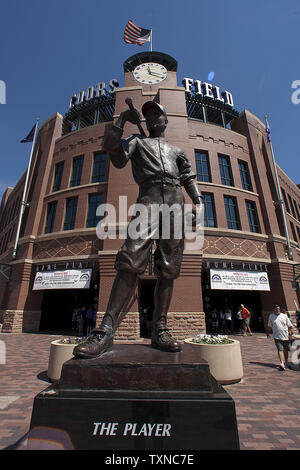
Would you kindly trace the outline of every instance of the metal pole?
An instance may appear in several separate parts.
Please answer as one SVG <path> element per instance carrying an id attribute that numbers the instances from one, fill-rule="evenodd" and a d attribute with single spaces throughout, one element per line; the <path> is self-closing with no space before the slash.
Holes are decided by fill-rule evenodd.
<path id="1" fill-rule="evenodd" d="M 32 159 L 35 142 L 39 119 L 37 117 L 36 121 L 36 125 L 33 139 L 31 149 L 28 166 L 26 176 L 25 182 L 22 199 L 17 231 L 14 248 L 12 256 L 12 260 L 16 259 L 17 249 L 20 233 L 20 232 L 24 211 L 26 204 L 26 199 L 25 201 L 26 196 L 29 178 L 30 170 Z"/>
<path id="2" fill-rule="evenodd" d="M 150 40 L 150 50 L 152 53 L 152 29 L 151 27 Z"/>
<path id="3" fill-rule="evenodd" d="M 267 135 L 271 151 L 274 169 L 275 175 L 277 193 L 278 197 L 278 201 L 280 204 L 281 211 L 282 215 L 284 228 L 288 251 L 288 257 L 292 260 L 293 258 L 288 231 L 286 220 L 286 217 L 284 207 L 281 190 L 278 175 L 275 159 L 273 148 L 270 135 L 270 128 L 267 116 L 265 116 L 266 124 L 266 129 L 268 129 Z"/>

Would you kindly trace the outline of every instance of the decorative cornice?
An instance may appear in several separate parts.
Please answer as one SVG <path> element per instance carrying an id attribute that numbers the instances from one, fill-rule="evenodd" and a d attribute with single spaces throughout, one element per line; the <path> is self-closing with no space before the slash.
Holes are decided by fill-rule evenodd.
<path id="1" fill-rule="evenodd" d="M 211 254 L 203 254 L 203 261 L 208 260 L 215 260 L 238 261 L 242 263 L 250 263 L 265 264 L 269 264 L 273 261 L 269 258 L 256 258 L 252 257 L 244 258 L 244 259 L 240 256 L 223 255 Z"/>

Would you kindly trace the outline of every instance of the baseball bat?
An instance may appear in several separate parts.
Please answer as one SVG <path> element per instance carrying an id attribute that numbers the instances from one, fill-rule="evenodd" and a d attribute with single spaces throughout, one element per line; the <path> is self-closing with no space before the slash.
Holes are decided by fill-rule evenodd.
<path id="1" fill-rule="evenodd" d="M 136 111 L 133 105 L 132 99 L 129 97 L 128 96 L 125 100 L 125 102 L 128 106 L 131 111 Z M 146 135 L 141 125 L 140 121 L 138 121 L 137 125 L 139 130 L 141 134 L 141 135 L 145 136 Z"/>

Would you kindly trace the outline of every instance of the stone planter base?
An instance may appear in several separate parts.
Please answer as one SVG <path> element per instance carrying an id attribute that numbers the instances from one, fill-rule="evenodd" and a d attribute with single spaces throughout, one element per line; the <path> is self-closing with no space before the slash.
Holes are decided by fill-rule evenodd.
<path id="1" fill-rule="evenodd" d="M 292 346 L 291 349 L 291 351 L 289 355 L 289 362 L 291 369 L 295 370 L 300 371 L 300 334 L 294 334 L 294 337 L 295 341 Z"/>
<path id="2" fill-rule="evenodd" d="M 210 371 L 214 378 L 221 384 L 230 384 L 239 382 L 243 376 L 243 368 L 240 347 L 240 342 L 232 339 L 233 343 L 227 344 L 220 344 L 216 345 L 193 343 L 191 338 L 189 338 L 184 340 L 187 347 L 197 350 L 200 357 L 208 362 L 210 367 Z"/>
<path id="3" fill-rule="evenodd" d="M 51 342 L 51 346 L 50 351 L 48 367 L 48 378 L 52 381 L 56 381 L 60 379 L 62 367 L 63 363 L 74 357 L 72 353 L 74 348 L 77 345 L 71 344 L 62 344 L 58 342 L 61 340 L 56 340 Z"/>

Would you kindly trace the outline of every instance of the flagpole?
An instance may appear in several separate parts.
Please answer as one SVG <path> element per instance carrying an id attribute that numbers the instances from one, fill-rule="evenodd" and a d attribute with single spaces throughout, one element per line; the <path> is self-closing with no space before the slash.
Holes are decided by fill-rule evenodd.
<path id="1" fill-rule="evenodd" d="M 149 29 L 151 29 L 150 38 L 150 52 L 152 52 L 152 28 Z"/>
<path id="2" fill-rule="evenodd" d="M 26 205 L 27 204 L 25 199 L 26 197 L 30 171 L 33 153 L 36 137 L 39 119 L 38 117 L 36 120 L 36 124 L 34 133 L 28 165 L 25 182 L 22 198 L 20 212 L 19 216 L 17 232 L 13 251 L 12 258 L 14 261 L 16 259 L 17 249 L 20 233 L 22 221 L 23 216 Z"/>
<path id="3" fill-rule="evenodd" d="M 275 175 L 276 186 L 278 198 L 278 202 L 280 205 L 283 221 L 284 229 L 287 245 L 288 251 L 288 255 L 289 259 L 293 259 L 292 251 L 290 243 L 290 240 L 288 232 L 285 212 L 284 207 L 280 185 L 278 175 L 273 148 L 271 139 L 270 134 L 270 127 L 267 116 L 265 116 L 268 141 L 270 146 L 273 163 Z"/>

